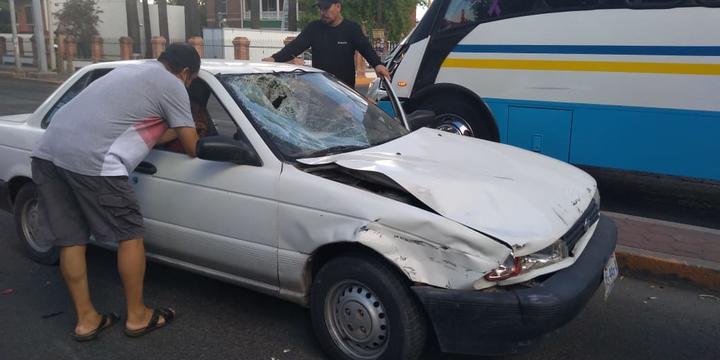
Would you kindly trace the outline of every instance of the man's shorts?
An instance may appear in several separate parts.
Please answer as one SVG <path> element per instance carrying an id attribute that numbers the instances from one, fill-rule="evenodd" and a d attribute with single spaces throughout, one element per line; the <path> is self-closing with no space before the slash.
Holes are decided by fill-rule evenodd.
<path id="1" fill-rule="evenodd" d="M 128 176 L 86 176 L 69 171 L 55 165 L 49 161 L 37 158 L 32 158 L 32 176 L 38 192 L 38 225 L 48 229 L 54 245 L 61 246 L 83 245 L 88 243 L 91 233 L 97 242 L 114 242 L 142 238 L 144 234 L 143 219 L 133 189 L 128 182 Z"/>

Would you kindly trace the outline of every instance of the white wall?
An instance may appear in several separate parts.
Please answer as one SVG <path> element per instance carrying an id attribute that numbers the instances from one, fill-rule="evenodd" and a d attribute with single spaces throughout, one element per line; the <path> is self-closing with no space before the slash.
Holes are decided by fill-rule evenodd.
<path id="1" fill-rule="evenodd" d="M 240 36 L 248 38 L 250 42 L 250 48 L 249 61 L 261 61 L 262 58 L 270 56 L 285 46 L 283 40 L 290 36 L 297 36 L 299 32 L 230 28 L 224 28 L 218 29 L 206 28 L 202 30 L 205 43 L 205 56 L 209 58 L 215 58 L 234 59 L 234 47 L 232 43 L 233 39 Z"/>

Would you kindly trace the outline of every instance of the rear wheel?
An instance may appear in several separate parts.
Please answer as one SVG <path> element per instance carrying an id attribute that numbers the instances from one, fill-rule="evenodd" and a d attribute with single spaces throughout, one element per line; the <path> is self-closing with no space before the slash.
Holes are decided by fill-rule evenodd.
<path id="1" fill-rule="evenodd" d="M 483 105 L 469 100 L 463 96 L 451 96 L 446 95 L 432 97 L 420 104 L 418 109 L 435 111 L 435 120 L 433 127 L 440 130 L 460 135 L 470 136 L 487 140 L 498 141 L 493 119 Z"/>
<path id="2" fill-rule="evenodd" d="M 324 350 L 334 359 L 350 359 L 354 360 L 367 359 L 417 359 L 421 353 L 426 340 L 427 328 L 424 313 L 406 282 L 397 272 L 382 260 L 369 256 L 348 256 L 336 257 L 323 266 L 316 276 L 311 289 L 310 303 L 313 326 L 317 337 Z"/>
<path id="3" fill-rule="evenodd" d="M 59 255 L 58 249 L 53 245 L 48 236 L 44 235 L 39 225 L 38 218 L 39 213 L 37 195 L 36 189 L 34 183 L 26 183 L 20 190 L 16 196 L 14 204 L 14 215 L 18 236 L 22 242 L 29 256 L 35 261 L 44 264 L 53 265 L 58 263 Z"/>

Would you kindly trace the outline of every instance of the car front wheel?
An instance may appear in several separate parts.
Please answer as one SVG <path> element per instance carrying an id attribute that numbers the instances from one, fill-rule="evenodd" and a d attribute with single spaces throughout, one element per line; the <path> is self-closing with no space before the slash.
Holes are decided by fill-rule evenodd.
<path id="1" fill-rule="evenodd" d="M 347 256 L 336 257 L 322 267 L 315 278 L 311 289 L 310 300 L 313 327 L 321 346 L 334 359 L 417 359 L 422 352 L 427 332 L 427 325 L 424 313 L 404 278 L 384 261 L 370 256 Z"/>
<path id="2" fill-rule="evenodd" d="M 14 207 L 14 214 L 17 232 L 19 237 L 31 258 L 37 262 L 44 264 L 53 265 L 58 263 L 59 253 L 56 247 L 49 241 L 48 236 L 44 235 L 38 221 L 39 212 L 36 188 L 33 183 L 26 183 L 20 190 L 15 198 Z"/>

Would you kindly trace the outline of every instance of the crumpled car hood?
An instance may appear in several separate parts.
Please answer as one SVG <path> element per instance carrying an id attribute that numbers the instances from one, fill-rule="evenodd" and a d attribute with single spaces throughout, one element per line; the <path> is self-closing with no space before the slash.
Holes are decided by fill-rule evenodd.
<path id="1" fill-rule="evenodd" d="M 560 161 L 511 146 L 451 134 L 428 128 L 424 128 L 387 143 L 367 149 L 323 157 L 297 160 L 308 165 L 320 165 L 332 163 L 354 170 L 383 173 L 440 215 L 498 239 L 517 249 L 528 247 L 535 251 L 543 248 L 561 237 L 579 218 L 590 203 L 596 191 L 596 181 L 583 171 Z"/>

